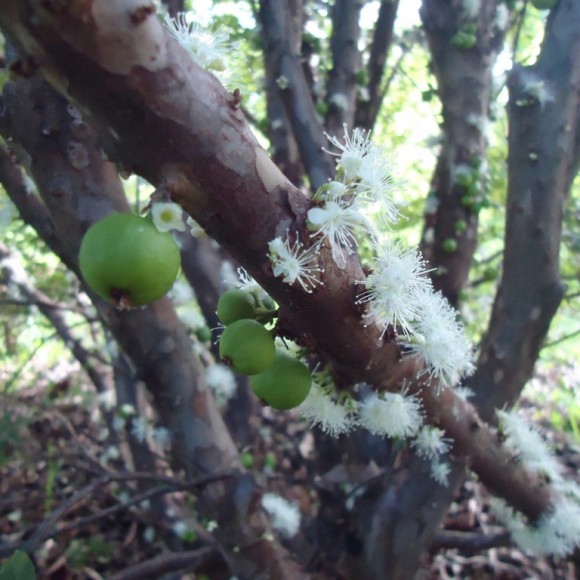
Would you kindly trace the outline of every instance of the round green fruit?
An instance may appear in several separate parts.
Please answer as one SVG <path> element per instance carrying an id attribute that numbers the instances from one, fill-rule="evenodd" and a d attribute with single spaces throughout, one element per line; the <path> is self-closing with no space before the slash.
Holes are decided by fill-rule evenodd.
<path id="1" fill-rule="evenodd" d="M 237 289 L 229 289 L 221 295 L 217 305 L 217 315 L 222 324 L 227 326 L 238 320 L 254 318 L 256 308 L 253 296 L 247 292 Z"/>
<path id="2" fill-rule="evenodd" d="M 225 329 L 220 338 L 219 349 L 221 358 L 237 372 L 247 375 L 253 375 L 263 372 L 273 361 L 276 353 L 274 339 L 268 330 L 257 321 L 249 319 L 243 319 L 234 322 Z"/>
<path id="3" fill-rule="evenodd" d="M 278 351 L 273 363 L 261 373 L 251 377 L 251 383 L 254 393 L 265 403 L 278 410 L 286 410 L 294 408 L 301 404 L 309 394 L 312 380 L 310 372 L 306 366 L 296 359 Z"/>
<path id="4" fill-rule="evenodd" d="M 180 251 L 171 234 L 159 232 L 153 223 L 149 220 L 130 213 L 118 213 L 109 216 L 93 224 L 87 231 L 82 241 L 79 254 L 79 264 L 81 272 L 88 286 L 101 297 L 111 302 L 118 307 L 135 307 L 148 304 L 164 296 L 172 286 L 178 274 L 180 265 Z"/>
<path id="5" fill-rule="evenodd" d="M 447 253 L 452 253 L 456 252 L 458 248 L 458 244 L 456 240 L 452 238 L 448 238 L 450 239 L 445 239 L 442 244 L 443 251 Z"/>

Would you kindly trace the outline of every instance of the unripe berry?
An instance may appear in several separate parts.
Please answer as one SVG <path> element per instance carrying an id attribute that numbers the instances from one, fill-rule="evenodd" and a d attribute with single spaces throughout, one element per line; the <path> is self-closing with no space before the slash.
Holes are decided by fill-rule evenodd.
<path id="1" fill-rule="evenodd" d="M 253 375 L 263 372 L 274 360 L 276 350 L 274 340 L 269 331 L 257 321 L 249 319 L 243 319 L 234 322 L 225 329 L 220 338 L 219 349 L 221 358 L 237 372 L 247 375 Z"/>
<path id="2" fill-rule="evenodd" d="M 305 365 L 296 359 L 278 351 L 273 363 L 261 373 L 251 377 L 251 383 L 254 393 L 264 402 L 274 408 L 280 410 L 291 409 L 301 404 L 307 398 L 311 385 L 311 373 Z"/>
<path id="3" fill-rule="evenodd" d="M 255 302 L 253 296 L 247 292 L 239 289 L 229 289 L 220 296 L 217 306 L 217 315 L 222 324 L 227 326 L 238 320 L 245 319 L 250 319 L 254 317 L 255 313 Z"/>
<path id="4" fill-rule="evenodd" d="M 115 213 L 97 222 L 88 229 L 82 241 L 79 253 L 79 264 L 81 272 L 88 286 L 101 297 L 120 307 L 133 307 L 148 304 L 164 296 L 172 286 L 178 274 L 180 265 L 180 251 L 171 234 L 159 232 L 151 220 L 129 213 Z"/>

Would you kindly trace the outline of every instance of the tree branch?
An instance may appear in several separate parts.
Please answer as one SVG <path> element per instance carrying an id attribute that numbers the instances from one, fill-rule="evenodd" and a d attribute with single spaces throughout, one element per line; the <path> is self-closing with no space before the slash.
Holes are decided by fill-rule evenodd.
<path id="1" fill-rule="evenodd" d="M 326 143 L 305 76 L 297 57 L 297 52 L 294 46 L 289 7 L 287 2 L 282 0 L 261 0 L 259 14 L 262 27 L 264 43 L 264 52 L 267 70 L 277 82 L 282 100 L 307 173 L 310 179 L 311 185 L 315 190 L 326 182 L 334 173 L 334 168 L 329 156 L 322 149 Z"/>
<path id="2" fill-rule="evenodd" d="M 438 83 L 438 91 L 443 108 L 443 142 L 431 184 L 423 236 L 420 249 L 431 266 L 437 268 L 432 277 L 435 288 L 441 290 L 453 305 L 457 306 L 459 293 L 465 284 L 472 262 L 477 240 L 478 214 L 485 192 L 485 175 L 483 170 L 487 147 L 485 128 L 488 123 L 493 67 L 503 43 L 504 32 L 494 26 L 496 0 L 482 3 L 475 18 L 466 22 L 461 4 L 453 4 L 443 0 L 422 0 L 421 16 L 432 58 L 432 67 Z M 456 46 L 454 41 L 467 24 L 477 26 L 474 47 Z"/>
<path id="3" fill-rule="evenodd" d="M 327 356 L 344 383 L 366 381 L 382 388 L 399 389 L 405 379 L 421 395 L 430 421 L 443 427 L 455 441 L 457 455 L 472 466 L 488 485 L 533 519 L 548 509 L 551 499 L 549 490 L 517 464 L 479 420 L 473 410 L 455 397 L 451 391 L 424 387 L 417 379 L 418 367 L 413 359 L 400 357 L 399 349 L 389 336 L 382 342 L 381 329 L 371 326 L 364 327 L 355 303 L 356 283 L 364 275 L 356 258 L 352 256 L 344 270 L 337 269 L 326 246 L 321 249 L 320 265 L 324 267 L 324 285 L 309 294 L 274 277 L 267 255 L 268 241 L 291 230 L 302 234 L 301 240 L 309 240 L 304 221 L 309 202 L 280 172 L 253 138 L 234 100 L 212 76 L 199 68 L 167 34 L 153 16 L 137 24 L 129 2 L 71 2 L 63 12 L 31 11 L 30 3 L 10 0 L 0 6 L 0 22 L 8 34 L 35 48 L 37 63 L 49 60 L 68 82 L 68 91 L 96 115 L 104 134 L 113 136 L 108 148 L 109 154 L 158 185 L 163 185 L 204 228 L 230 251 L 281 304 L 280 328 L 291 337 Z M 232 505 L 220 504 L 240 515 L 251 503 L 252 493 L 246 493 L 243 503 L 232 493 Z M 162 358 L 150 361 L 146 378 L 166 362 Z M 124 38 L 122 45 L 111 44 L 111 35 Z M 156 393 L 167 405 L 166 393 Z M 218 521 L 231 521 L 231 517 L 218 517 Z"/>
<path id="4" fill-rule="evenodd" d="M 385 94 L 382 83 L 387 60 L 393 38 L 394 26 L 399 5 L 399 0 L 382 0 L 380 6 L 377 20 L 370 49 L 369 61 L 367 66 L 368 80 L 366 87 L 368 91 L 368 100 L 357 100 L 354 125 L 370 131 L 373 128 Z"/>
<path id="5" fill-rule="evenodd" d="M 26 150 L 31 161 L 31 171 L 50 215 L 64 255 L 78 274 L 77 255 L 83 233 L 91 222 L 114 211 L 128 211 L 128 206 L 114 165 L 104 160 L 91 126 L 48 86 L 36 79 L 11 84 L 5 88 L 4 126 L 9 128 L 9 136 Z M 153 404 L 163 424 L 172 432 L 172 453 L 175 464 L 185 470 L 187 476 L 211 473 L 226 467 L 239 468 L 239 457 L 193 354 L 186 331 L 179 321 L 169 299 L 161 299 L 145 309 L 120 312 L 93 295 L 93 299 L 101 317 L 126 353 L 131 357 L 139 376 L 153 396 Z M 265 569 L 275 569 L 279 578 L 296 578 L 300 576 L 299 568 L 288 559 L 286 551 L 276 542 L 264 541 L 263 536 L 270 525 L 258 502 L 244 503 L 260 491 L 250 476 L 241 474 L 230 481 L 218 482 L 204 490 L 199 504 L 206 517 L 217 520 L 220 524 L 217 536 L 236 571 L 247 570 L 250 577 Z M 70 158 L 71 148 L 76 153 L 85 149 L 81 158 L 90 160 L 79 168 L 76 157 Z"/>
<path id="6" fill-rule="evenodd" d="M 535 66 L 514 68 L 508 83 L 510 95 L 508 108 L 509 124 L 508 193 L 503 274 L 493 308 L 488 331 L 483 341 L 478 368 L 470 383 L 476 394 L 476 403 L 483 417 L 491 419 L 495 408 L 512 404 L 529 378 L 552 319 L 565 293 L 559 271 L 559 255 L 563 210 L 572 181 L 578 169 L 580 158 L 576 145 L 580 134 L 580 61 L 576 56 L 580 49 L 580 6 L 576 3 L 559 2 L 550 14 L 540 55 Z M 549 100 L 540 102 L 531 98 L 525 89 L 535 79 L 544 85 Z"/>
<path id="7" fill-rule="evenodd" d="M 332 64 L 327 83 L 327 101 L 328 109 L 325 122 L 325 128 L 330 135 L 339 135 L 342 131 L 343 123 L 352 126 L 354 117 L 357 88 L 357 75 L 361 66 L 361 56 L 358 46 L 361 31 L 359 22 L 361 9 L 363 4 L 360 0 L 336 0 L 331 10 L 332 26 L 332 33 L 330 41 Z"/>

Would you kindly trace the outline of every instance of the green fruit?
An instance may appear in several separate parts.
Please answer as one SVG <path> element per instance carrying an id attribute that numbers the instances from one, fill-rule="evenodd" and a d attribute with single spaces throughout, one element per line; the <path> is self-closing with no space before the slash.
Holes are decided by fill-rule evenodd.
<path id="1" fill-rule="evenodd" d="M 220 338 L 219 349 L 221 358 L 237 372 L 247 375 L 253 375 L 263 372 L 274 360 L 276 350 L 274 340 L 269 331 L 257 321 L 249 319 L 243 319 L 234 322 L 225 329 Z"/>
<path id="2" fill-rule="evenodd" d="M 178 274 L 180 265 L 180 251 L 171 234 L 159 232 L 153 223 L 149 220 L 130 213 L 117 213 L 98 221 L 89 228 L 82 241 L 79 254 L 79 264 L 81 272 L 88 286 L 101 297 L 111 302 L 118 307 L 134 307 L 148 304 L 164 296 L 172 286 Z"/>
<path id="3" fill-rule="evenodd" d="M 495 280 L 498 276 L 498 272 L 497 268 L 491 267 L 492 266 L 485 268 L 484 272 L 483 273 L 483 278 L 487 281 L 491 281 Z"/>
<path id="4" fill-rule="evenodd" d="M 273 363 L 261 373 L 251 377 L 251 383 L 254 393 L 263 401 L 275 409 L 284 410 L 292 409 L 302 403 L 307 397 L 311 387 L 311 373 L 305 365 L 296 359 L 278 351 Z"/>
<path id="5" fill-rule="evenodd" d="M 195 332 L 197 339 L 201 342 L 205 343 L 210 341 L 211 339 L 211 331 L 209 327 L 208 326 L 204 326 L 199 328 L 198 328 Z"/>
<path id="6" fill-rule="evenodd" d="M 254 299 L 250 293 L 237 289 L 229 289 L 221 295 L 217 305 L 217 315 L 222 324 L 227 326 L 238 320 L 254 318 L 256 308 Z"/>
<path id="7" fill-rule="evenodd" d="M 531 0 L 531 4 L 537 9 L 542 10 L 550 9 L 556 4 L 557 0 Z"/>
<path id="8" fill-rule="evenodd" d="M 451 238 L 447 239 L 445 239 L 442 244 L 443 251 L 447 253 L 452 253 L 456 252 L 458 248 L 458 244 L 456 240 Z"/>

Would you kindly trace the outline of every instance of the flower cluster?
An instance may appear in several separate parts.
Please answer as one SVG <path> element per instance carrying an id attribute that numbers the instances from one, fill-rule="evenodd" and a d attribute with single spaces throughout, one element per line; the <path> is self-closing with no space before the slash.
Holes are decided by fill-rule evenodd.
<path id="1" fill-rule="evenodd" d="M 364 131 L 355 128 L 350 135 L 345 128 L 343 139 L 329 137 L 330 142 L 338 149 L 336 179 L 320 187 L 313 199 L 314 206 L 307 213 L 307 225 L 318 244 L 326 240 L 331 247 L 333 260 L 341 268 L 345 267 L 348 254 L 353 252 L 361 235 L 366 234 L 373 241 L 376 254 L 373 271 L 363 280 L 357 282 L 364 287 L 356 302 L 367 307 L 362 319 L 365 325 L 377 325 L 384 333 L 390 328 L 395 332 L 410 354 L 423 363 L 424 369 L 420 374 L 438 381 L 439 386 L 450 387 L 458 383 L 461 377 L 472 371 L 471 350 L 455 312 L 440 294 L 435 293 L 427 274 L 428 268 L 418 251 L 406 249 L 398 242 L 380 243 L 363 211 L 371 205 L 378 207 L 384 222 L 387 226 L 395 224 L 400 217 L 399 211 L 391 196 L 395 182 L 391 164 L 383 149 L 373 144 Z"/>
<path id="2" fill-rule="evenodd" d="M 404 249 L 399 243 L 393 244 L 388 243 L 383 246 L 376 261 L 374 270 L 367 278 L 359 283 L 365 286 L 366 290 L 358 296 L 357 303 L 368 303 L 368 309 L 364 316 L 365 321 L 378 322 L 383 328 L 383 334 L 388 326 L 399 327 L 404 334 L 414 334 L 413 322 L 419 318 L 421 313 L 420 306 L 416 298 L 419 294 L 427 292 L 430 286 L 429 279 L 424 275 L 426 271 L 425 263 L 416 251 Z"/>
<path id="3" fill-rule="evenodd" d="M 355 423 L 352 410 L 334 400 L 333 396 L 333 386 L 327 382 L 323 385 L 319 383 L 323 381 L 317 381 L 317 376 L 315 375 L 309 394 L 305 401 L 297 409 L 305 419 L 313 426 L 318 426 L 324 432 L 333 437 L 337 437 L 348 432 L 354 427 Z"/>
<path id="4" fill-rule="evenodd" d="M 430 471 L 431 477 L 441 485 L 448 485 L 448 477 L 451 468 L 448 462 L 442 461 L 441 456 L 447 453 L 451 448 L 452 440 L 444 437 L 444 433 L 441 429 L 431 426 L 423 426 L 416 435 L 412 445 L 418 455 L 424 459 L 430 461 Z"/>
<path id="5" fill-rule="evenodd" d="M 215 364 L 206 368 L 205 373 L 205 377 L 208 385 L 213 392 L 216 403 L 220 406 L 224 406 L 234 394 L 237 387 L 234 374 L 228 367 L 222 364 Z"/>
<path id="6" fill-rule="evenodd" d="M 301 514 L 297 506 L 279 495 L 272 493 L 265 493 L 262 498 L 262 506 L 269 515 L 271 519 L 272 527 L 285 537 L 291 538 L 297 533 L 300 527 Z"/>
<path id="7" fill-rule="evenodd" d="M 575 548 L 580 547 L 580 487 L 577 483 L 565 481 L 562 476 L 562 468 L 539 433 L 528 425 L 516 412 L 497 410 L 501 434 L 505 437 L 505 443 L 519 458 L 527 468 L 542 475 L 552 483 L 554 491 L 557 495 L 553 501 L 551 511 L 543 515 L 541 519 L 533 525 L 529 524 L 522 515 L 511 508 L 503 500 L 495 499 L 494 510 L 498 519 L 504 522 L 514 541 L 524 550 L 529 550 L 539 554 L 551 554 L 563 556 L 572 552 Z"/>

